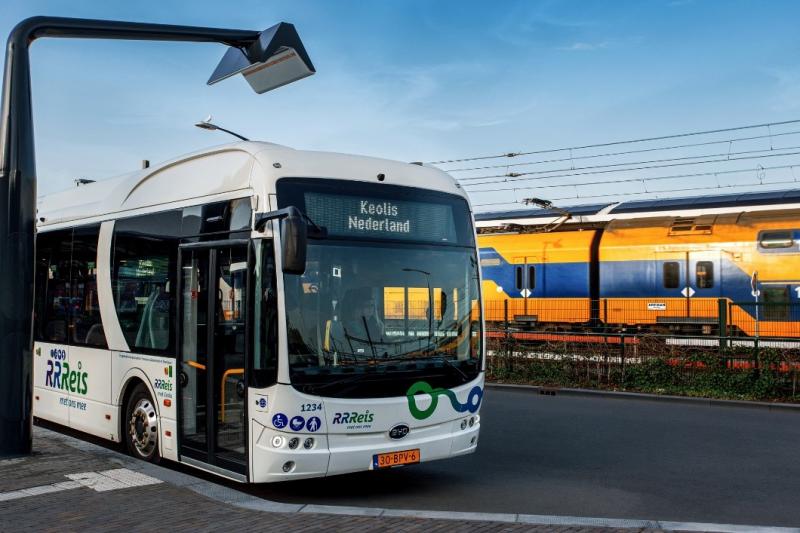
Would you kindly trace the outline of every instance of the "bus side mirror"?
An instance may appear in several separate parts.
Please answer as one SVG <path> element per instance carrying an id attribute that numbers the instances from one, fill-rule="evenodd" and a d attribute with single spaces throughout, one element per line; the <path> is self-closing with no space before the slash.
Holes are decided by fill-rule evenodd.
<path id="1" fill-rule="evenodd" d="M 276 219 L 280 220 L 280 225 L 282 249 L 281 253 L 282 263 L 282 269 L 283 273 L 302 275 L 305 271 L 308 233 L 306 218 L 299 209 L 293 206 L 289 206 L 280 210 L 257 214 L 255 218 L 254 229 L 260 232 L 264 230 L 268 222 Z M 316 228 L 316 233 L 311 235 L 313 237 L 319 232 L 320 238 L 324 238 L 326 231 L 322 228 Z"/>
<path id="2" fill-rule="evenodd" d="M 308 233 L 306 221 L 301 213 L 295 208 L 289 208 L 289 214 L 281 220 L 282 266 L 283 273 L 302 275 L 305 271 L 306 263 L 307 241 Z"/>

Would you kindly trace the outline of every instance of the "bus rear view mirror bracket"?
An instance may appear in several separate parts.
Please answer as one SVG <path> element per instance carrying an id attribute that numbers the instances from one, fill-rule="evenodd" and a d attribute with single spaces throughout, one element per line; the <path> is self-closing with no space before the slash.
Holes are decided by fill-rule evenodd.
<path id="1" fill-rule="evenodd" d="M 308 231 L 305 217 L 294 205 L 282 209 L 256 215 L 255 229 L 262 232 L 268 221 L 273 220 L 280 220 L 282 269 L 283 273 L 302 275 L 305 271 Z"/>

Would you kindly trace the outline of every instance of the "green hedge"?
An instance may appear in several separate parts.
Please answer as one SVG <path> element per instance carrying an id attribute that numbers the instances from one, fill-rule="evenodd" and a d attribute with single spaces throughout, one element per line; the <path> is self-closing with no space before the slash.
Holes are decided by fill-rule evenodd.
<path id="1" fill-rule="evenodd" d="M 793 362 L 780 352 L 762 348 L 757 352 L 729 354 L 703 352 L 687 354 L 681 357 L 649 357 L 624 365 L 565 356 L 559 360 L 546 360 L 496 356 L 489 360 L 487 379 L 491 381 L 559 387 L 607 389 L 727 399 L 798 401 L 798 369 L 786 366 Z M 733 367 L 733 361 L 743 364 L 744 368 Z"/>

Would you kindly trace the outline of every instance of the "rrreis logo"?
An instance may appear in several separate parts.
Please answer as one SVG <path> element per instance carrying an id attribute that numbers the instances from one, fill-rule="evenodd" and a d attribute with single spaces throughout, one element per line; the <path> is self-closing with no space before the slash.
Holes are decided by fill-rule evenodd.
<path id="1" fill-rule="evenodd" d="M 77 370 L 71 369 L 69 364 L 66 360 L 66 352 L 62 349 L 55 348 L 50 350 L 50 357 L 47 361 L 47 365 L 45 386 L 80 394 L 85 396 L 88 391 L 88 373 L 82 371 L 82 364 L 79 360 L 77 364 Z"/>

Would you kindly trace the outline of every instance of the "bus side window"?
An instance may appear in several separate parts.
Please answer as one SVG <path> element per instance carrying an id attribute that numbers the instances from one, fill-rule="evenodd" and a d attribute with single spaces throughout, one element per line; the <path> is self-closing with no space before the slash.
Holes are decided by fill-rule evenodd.
<path id="1" fill-rule="evenodd" d="M 70 269 L 72 229 L 37 234 L 36 243 L 36 287 L 35 320 L 34 332 L 37 340 L 49 342 L 66 343 L 68 339 L 70 282 Z"/>
<path id="2" fill-rule="evenodd" d="M 256 388 L 262 388 L 267 387 L 277 382 L 278 356 L 278 326 L 277 283 L 273 249 L 273 241 L 269 240 L 256 241 L 256 245 L 253 249 L 255 256 L 254 267 L 255 293 L 254 323 L 254 357 L 251 370 L 250 385 Z"/>
<path id="3" fill-rule="evenodd" d="M 175 282 L 178 247 L 181 223 L 181 211 L 168 211 L 119 220 L 115 223 L 112 253 L 112 288 L 116 310 L 120 325 L 131 351 L 141 351 L 160 354 L 174 357 L 175 312 L 176 308 Z"/>
<path id="4" fill-rule="evenodd" d="M 97 247 L 99 232 L 99 225 L 87 227 L 78 227 L 73 230 L 71 265 L 70 286 L 71 315 L 70 320 L 70 344 L 83 345 L 106 348 L 107 344 L 101 320 L 97 288 Z"/>

